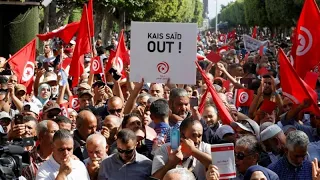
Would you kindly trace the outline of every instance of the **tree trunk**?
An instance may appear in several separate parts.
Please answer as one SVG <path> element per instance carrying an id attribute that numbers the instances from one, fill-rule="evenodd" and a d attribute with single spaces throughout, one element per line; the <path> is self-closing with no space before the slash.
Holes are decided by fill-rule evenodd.
<path id="1" fill-rule="evenodd" d="M 57 5 L 56 4 L 56 0 L 53 0 L 49 5 L 49 21 L 48 19 L 49 25 L 49 31 L 51 31 L 55 29 L 56 29 L 57 21 L 57 19 L 56 14 L 57 16 L 56 9 Z"/>
<path id="2" fill-rule="evenodd" d="M 103 22 L 105 21 L 106 17 L 106 13 L 108 9 L 105 6 L 101 5 L 97 5 L 95 9 L 94 24 L 95 28 L 94 26 L 95 31 L 94 35 L 96 39 L 99 37 L 100 32 L 102 32 L 103 26 Z"/>
<path id="3" fill-rule="evenodd" d="M 44 15 L 43 24 L 43 28 L 41 32 L 42 33 L 50 32 L 49 31 L 49 15 L 50 9 L 49 7 L 45 7 L 44 10 Z"/>
<path id="4" fill-rule="evenodd" d="M 113 25 L 114 18 L 113 15 L 106 15 L 105 13 L 105 17 L 103 23 L 104 21 L 102 32 L 102 38 L 103 44 L 107 46 L 108 44 L 109 46 L 108 42 L 111 38 L 112 29 Z"/>
<path id="5" fill-rule="evenodd" d="M 0 32 L 3 36 L 0 36 L 0 56 L 6 57 L 10 54 L 12 55 L 24 46 L 34 38 L 35 38 L 38 33 L 39 29 L 39 21 L 38 23 L 39 15 L 39 8 L 36 6 L 6 5 L 0 5 Z"/>

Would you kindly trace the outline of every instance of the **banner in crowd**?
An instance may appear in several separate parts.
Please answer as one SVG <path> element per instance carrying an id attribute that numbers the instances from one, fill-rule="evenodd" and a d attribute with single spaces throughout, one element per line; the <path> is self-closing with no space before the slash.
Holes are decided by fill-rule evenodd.
<path id="1" fill-rule="evenodd" d="M 193 23 L 165 23 L 143 22 L 132 22 L 131 27 L 131 51 L 130 80 L 134 82 L 140 82 L 143 77 L 145 82 L 160 83 L 166 83 L 170 77 L 170 83 L 179 84 L 195 84 L 196 80 L 196 69 L 194 65 L 194 61 L 197 57 L 195 52 L 196 48 L 196 44 L 197 30 L 197 24 Z"/>
<path id="2" fill-rule="evenodd" d="M 243 38 L 245 49 L 250 52 L 250 51 L 254 51 L 258 50 L 261 46 L 266 46 L 268 43 L 268 41 L 260 41 L 251 37 L 247 35 L 243 35 Z"/>

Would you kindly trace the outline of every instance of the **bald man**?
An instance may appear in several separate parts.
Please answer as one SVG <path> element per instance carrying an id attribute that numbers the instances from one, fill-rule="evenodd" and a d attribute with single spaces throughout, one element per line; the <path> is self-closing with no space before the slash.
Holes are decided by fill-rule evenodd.
<path id="1" fill-rule="evenodd" d="M 196 179 L 192 172 L 185 168 L 174 168 L 167 172 L 163 179 L 164 180 L 196 180 Z"/>
<path id="2" fill-rule="evenodd" d="M 22 174 L 25 178 L 29 179 L 33 179 L 35 178 L 37 174 L 38 168 L 42 163 L 49 159 L 52 153 L 52 145 L 54 133 L 59 130 L 59 127 L 57 123 L 53 121 L 49 120 L 45 120 L 40 122 L 37 124 L 37 135 L 39 143 L 39 145 L 30 152 L 30 156 L 31 162 L 29 166 L 23 168 L 22 170 Z"/>
<path id="3" fill-rule="evenodd" d="M 90 176 L 90 179 L 97 179 L 98 174 L 100 166 L 100 163 L 108 156 L 107 154 L 108 146 L 105 137 L 100 134 L 93 134 L 88 137 L 86 142 L 86 146 L 88 153 L 88 158 L 84 160 L 84 162 L 86 165 L 88 172 Z"/>
<path id="4" fill-rule="evenodd" d="M 107 144 L 110 146 L 114 143 L 116 139 L 116 135 L 118 132 L 118 131 L 120 128 L 122 121 L 118 116 L 113 115 L 109 115 L 107 116 L 106 116 L 105 120 L 104 120 L 102 128 L 101 133 L 105 138 L 107 140 Z"/>
<path id="5" fill-rule="evenodd" d="M 109 114 L 112 115 L 114 115 L 121 118 L 122 120 L 123 116 L 123 112 L 124 104 L 121 98 L 116 96 L 113 97 L 108 100 L 108 105 L 107 109 Z"/>
<path id="6" fill-rule="evenodd" d="M 96 117 L 91 111 L 87 110 L 82 110 L 78 115 L 76 119 L 76 128 L 77 128 L 74 132 L 74 155 L 75 155 L 82 161 L 87 158 L 88 158 L 88 154 L 86 148 L 86 141 L 89 135 L 94 134 L 96 131 L 97 125 L 97 121 Z"/>

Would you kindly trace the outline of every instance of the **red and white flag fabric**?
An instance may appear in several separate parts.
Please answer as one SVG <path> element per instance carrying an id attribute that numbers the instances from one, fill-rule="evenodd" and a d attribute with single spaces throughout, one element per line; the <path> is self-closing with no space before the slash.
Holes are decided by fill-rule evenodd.
<path id="1" fill-rule="evenodd" d="M 218 37 L 219 41 L 225 43 L 227 39 L 227 35 L 225 34 L 219 34 Z"/>
<path id="2" fill-rule="evenodd" d="M 76 87 L 79 82 L 79 77 L 83 74 L 84 70 L 84 54 L 86 54 L 92 52 L 91 48 L 90 33 L 89 34 L 88 19 L 87 8 L 85 4 L 82 13 L 82 15 L 79 27 L 79 31 L 77 35 L 76 44 L 73 55 L 72 60 L 70 64 L 69 76 L 72 77 L 72 87 Z"/>
<path id="3" fill-rule="evenodd" d="M 105 68 L 105 72 L 108 72 L 112 66 L 113 67 L 117 70 L 117 72 L 122 72 L 123 78 L 125 75 L 125 67 L 124 69 L 125 64 L 129 65 L 130 64 L 130 60 L 128 52 L 125 45 L 124 38 L 124 31 L 122 30 L 120 35 L 120 39 L 117 47 L 116 52 L 112 51 L 110 51 L 110 53 L 107 64 Z"/>
<path id="4" fill-rule="evenodd" d="M 218 111 L 220 116 L 223 123 L 224 124 L 230 125 L 230 124 L 233 120 L 230 114 L 226 108 L 222 101 L 215 90 L 212 83 L 210 81 L 206 74 L 196 60 L 196 65 L 204 80 L 211 95 L 215 105 L 216 105 Z"/>
<path id="5" fill-rule="evenodd" d="M 78 30 L 79 28 L 79 22 L 74 22 L 60 27 L 50 32 L 43 34 L 38 34 L 37 36 L 41 41 L 45 41 L 52 38 L 57 37 L 61 38 L 65 43 L 69 43 L 72 39 Z"/>
<path id="6" fill-rule="evenodd" d="M 224 53 L 229 50 L 229 46 L 223 46 L 217 49 L 217 53 L 220 54 Z"/>
<path id="7" fill-rule="evenodd" d="M 234 40 L 236 37 L 236 29 L 233 30 L 227 34 L 227 39 L 230 40 Z"/>
<path id="8" fill-rule="evenodd" d="M 71 108 L 77 111 L 80 109 L 80 105 L 78 96 L 76 95 L 72 95 L 74 96 L 69 97 L 69 108 Z"/>
<path id="9" fill-rule="evenodd" d="M 207 59 L 206 58 L 206 57 L 198 53 L 197 54 L 197 60 L 199 61 Z"/>
<path id="10" fill-rule="evenodd" d="M 281 85 L 283 93 L 283 95 L 289 98 L 293 103 L 298 104 L 302 103 L 305 99 L 309 99 L 312 100 L 312 104 L 309 109 L 313 113 L 319 117 L 320 113 L 317 103 L 317 93 L 306 83 L 301 79 L 292 66 L 289 61 L 282 49 L 281 50 L 280 48 L 278 57 L 280 64 L 281 69 L 280 73 L 281 81 Z"/>
<path id="11" fill-rule="evenodd" d="M 239 89 L 237 90 L 236 101 L 236 107 L 249 107 L 251 104 L 254 98 L 254 92 L 253 90 L 245 89 Z"/>
<path id="12" fill-rule="evenodd" d="M 90 74 L 98 74 L 103 73 L 103 64 L 101 59 L 100 56 L 98 56 L 91 59 L 90 71 Z"/>
<path id="13" fill-rule="evenodd" d="M 61 115 L 65 116 L 65 117 L 69 118 L 68 110 L 68 106 L 69 102 L 67 102 L 59 105 L 61 109 Z"/>
<path id="14" fill-rule="evenodd" d="M 26 45 L 11 57 L 8 61 L 9 65 L 10 65 L 11 69 L 17 77 L 18 81 L 19 84 L 23 84 L 27 89 L 28 94 L 32 92 L 33 80 L 35 69 L 36 49 L 36 39 L 33 39 Z"/>
<path id="15" fill-rule="evenodd" d="M 320 30 L 320 23 L 314 23 L 316 22 L 320 22 L 320 14 L 319 9 L 315 1 L 316 0 L 305 0 L 305 1 L 296 29 L 296 33 L 294 41 L 294 46 L 297 49 L 293 49 L 294 53 L 295 53 L 294 66 L 298 75 L 303 79 L 308 71 L 313 70 L 320 61 L 320 53 L 319 49 L 320 45 L 320 38 L 319 34 Z"/>
<path id="16" fill-rule="evenodd" d="M 254 26 L 252 34 L 252 38 L 255 38 L 256 40 L 257 36 L 257 28 L 258 27 Z"/>

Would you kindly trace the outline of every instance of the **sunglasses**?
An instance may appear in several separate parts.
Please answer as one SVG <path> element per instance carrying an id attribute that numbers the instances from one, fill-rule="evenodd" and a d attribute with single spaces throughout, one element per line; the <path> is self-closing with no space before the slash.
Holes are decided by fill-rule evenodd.
<path id="1" fill-rule="evenodd" d="M 242 160 L 246 157 L 253 155 L 254 154 L 250 154 L 246 155 L 244 153 L 240 152 L 239 153 L 235 153 L 235 158 L 239 160 Z"/>
<path id="2" fill-rule="evenodd" d="M 134 149 L 124 150 L 123 150 L 119 148 L 117 148 L 118 152 L 121 154 L 125 153 L 126 154 L 128 155 L 133 153 Z"/>
<path id="3" fill-rule="evenodd" d="M 120 113 L 122 112 L 122 108 L 120 109 L 110 109 L 109 112 L 111 114 L 115 114 L 115 112 Z"/>

